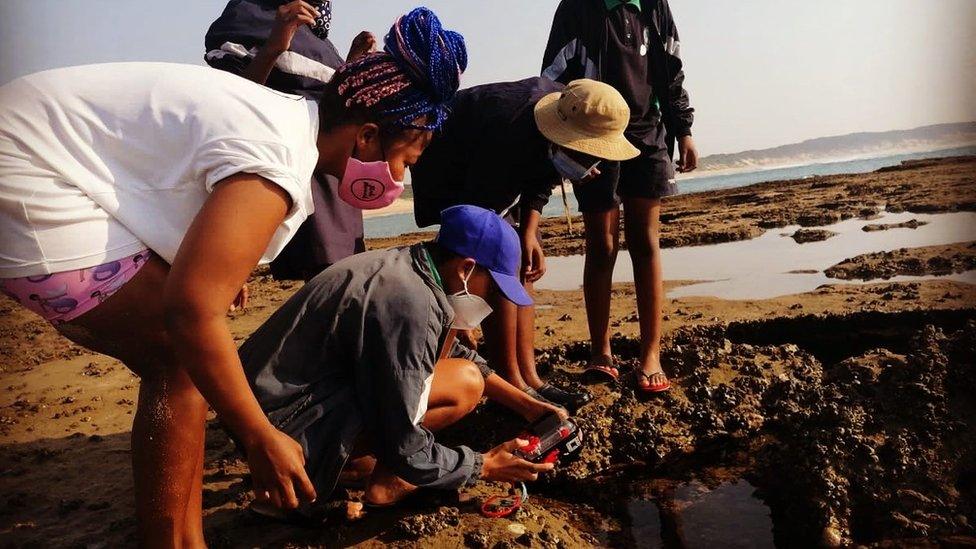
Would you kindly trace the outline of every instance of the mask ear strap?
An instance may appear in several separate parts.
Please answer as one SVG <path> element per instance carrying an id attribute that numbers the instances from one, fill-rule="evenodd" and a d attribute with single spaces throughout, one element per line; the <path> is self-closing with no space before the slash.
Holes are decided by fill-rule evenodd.
<path id="1" fill-rule="evenodd" d="M 470 294 L 467 283 L 473 274 L 477 266 L 476 263 L 462 280 L 464 290 L 466 294 Z"/>

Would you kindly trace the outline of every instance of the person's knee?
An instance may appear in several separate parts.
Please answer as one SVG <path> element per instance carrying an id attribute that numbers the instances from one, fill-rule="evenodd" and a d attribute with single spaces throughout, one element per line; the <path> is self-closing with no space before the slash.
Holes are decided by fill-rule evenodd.
<path id="1" fill-rule="evenodd" d="M 654 226 L 649 226 L 645 223 L 635 223 L 632 225 L 626 225 L 625 230 L 626 240 L 628 253 L 635 259 L 650 260 L 656 259 L 660 252 L 658 232 Z"/>
<path id="2" fill-rule="evenodd" d="M 618 243 L 614 235 L 608 233 L 606 234 L 594 235 L 586 239 L 586 253 L 588 261 L 595 261 L 601 263 L 611 263 L 616 255 Z"/>
<path id="3" fill-rule="evenodd" d="M 484 376 L 478 366 L 471 361 L 459 359 L 455 367 L 455 373 L 457 381 L 462 389 L 461 393 L 463 396 L 460 403 L 462 408 L 468 413 L 476 408 L 481 399 L 484 392 L 485 384 Z"/>
<path id="4" fill-rule="evenodd" d="M 643 260 L 655 260 L 659 253 L 659 242 L 658 238 L 647 231 L 635 231 L 636 233 L 632 239 L 628 234 L 627 245 L 628 252 L 633 259 Z"/>
<path id="5" fill-rule="evenodd" d="M 659 231 L 660 199 L 627 199 L 624 203 L 624 231 L 629 254 L 635 259 L 655 259 L 659 252 Z"/>

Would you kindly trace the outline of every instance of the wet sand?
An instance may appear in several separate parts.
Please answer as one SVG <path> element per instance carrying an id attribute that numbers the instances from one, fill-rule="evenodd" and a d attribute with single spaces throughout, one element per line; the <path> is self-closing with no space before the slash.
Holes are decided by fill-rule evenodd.
<path id="1" fill-rule="evenodd" d="M 783 546 L 811 543 L 905 544 L 953 536 L 961 543 L 976 543 L 976 453 L 974 364 L 976 333 L 976 286 L 948 280 L 827 285 L 810 292 L 767 299 L 723 300 L 705 296 L 666 299 L 664 364 L 676 384 L 671 394 L 655 400 L 635 395 L 628 377 L 618 385 L 590 385 L 597 400 L 580 414 L 588 448 L 580 459 L 532 488 L 530 504 L 513 519 L 483 519 L 477 512 L 477 499 L 502 487 L 482 484 L 456 498 L 425 498 L 405 509 L 369 513 L 362 522 L 322 529 L 295 528 L 254 518 L 245 511 L 250 498 L 246 466 L 215 422 L 208 429 L 204 500 L 207 537 L 211 546 L 374 546 L 565 547 L 637 544 L 645 526 L 628 509 L 652 491 L 693 478 L 710 486 L 748 481 L 771 511 L 774 539 Z M 139 380 L 115 361 L 70 344 L 40 320 L 3 299 L 0 308 L 0 537 L 11 545 L 112 547 L 131 543 L 134 529 L 128 439 Z M 972 159 L 947 161 L 859 176 L 841 176 L 796 182 L 797 193 L 786 182 L 700 195 L 673 206 L 674 241 L 704 242 L 720 233 L 707 220 L 725 217 L 728 237 L 774 210 L 761 198 L 772 192 L 811 209 L 785 221 L 801 221 L 822 201 L 844 202 L 843 212 L 862 216 L 861 205 L 939 211 L 975 208 Z M 563 383 L 579 383 L 587 330 L 580 291 L 539 291 L 537 345 L 540 366 Z M 252 307 L 228 316 L 235 338 L 241 341 L 300 286 L 261 275 L 252 278 Z M 469 443 L 481 451 L 518 431 L 518 423 L 484 405 L 474 415 L 443 435 L 442 440 Z M 638 331 L 632 284 L 617 284 L 611 317 L 615 348 L 624 371 L 634 367 Z M 736 216 L 724 209 L 740 199 Z M 689 282 L 668 282 L 673 290 Z"/>

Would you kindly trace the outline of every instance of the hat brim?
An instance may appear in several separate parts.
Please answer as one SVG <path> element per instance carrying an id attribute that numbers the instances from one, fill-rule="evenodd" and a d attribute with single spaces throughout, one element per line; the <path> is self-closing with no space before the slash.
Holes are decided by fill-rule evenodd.
<path id="1" fill-rule="evenodd" d="M 583 133 L 561 119 L 557 110 L 557 104 L 561 94 L 555 92 L 545 96 L 539 100 L 534 109 L 534 114 L 537 126 L 541 133 L 550 141 L 562 147 L 584 153 L 597 158 L 614 161 L 621 161 L 630 159 L 639 155 L 640 151 L 622 135 L 612 136 L 594 136 Z"/>
<path id="2" fill-rule="evenodd" d="M 489 272 L 504 297 L 519 306 L 528 306 L 533 305 L 534 301 L 528 294 L 517 277 L 491 270 Z"/>

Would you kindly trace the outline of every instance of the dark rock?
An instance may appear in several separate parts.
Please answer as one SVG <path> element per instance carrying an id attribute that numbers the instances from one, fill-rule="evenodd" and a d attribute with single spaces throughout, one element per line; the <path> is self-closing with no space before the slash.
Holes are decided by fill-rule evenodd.
<path id="1" fill-rule="evenodd" d="M 830 230 L 814 229 L 799 229 L 790 236 L 798 243 L 801 244 L 826 240 L 838 234 Z"/>

